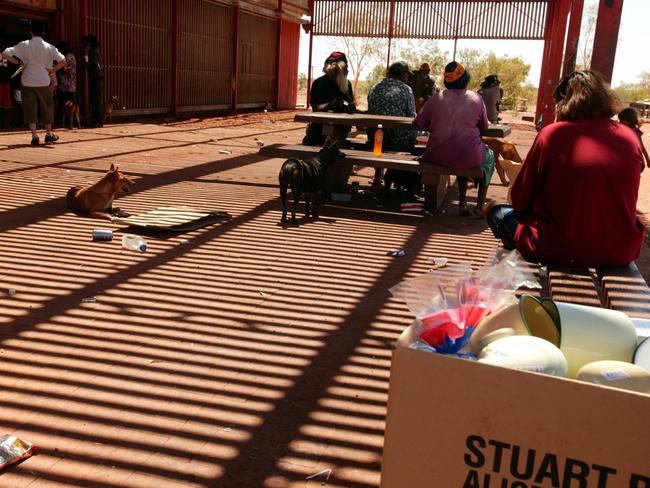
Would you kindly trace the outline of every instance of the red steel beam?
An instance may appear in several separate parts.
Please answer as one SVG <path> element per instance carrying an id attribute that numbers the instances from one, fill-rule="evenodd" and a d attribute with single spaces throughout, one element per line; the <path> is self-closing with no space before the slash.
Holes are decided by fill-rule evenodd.
<path id="1" fill-rule="evenodd" d="M 278 0 L 278 22 L 277 29 L 276 44 L 275 83 L 275 108 L 279 110 L 280 104 L 280 80 L 281 58 L 281 51 L 282 29 L 283 7 L 283 0 Z"/>
<path id="2" fill-rule="evenodd" d="M 623 0 L 600 0 L 597 22 L 594 36 L 594 40 L 591 63 L 591 69 L 600 73 L 608 83 L 611 83 L 618 39 L 623 4 Z"/>
<path id="3" fill-rule="evenodd" d="M 567 36 L 566 50 L 564 58 L 564 62 L 562 76 L 566 76 L 575 70 L 578 47 L 580 36 L 580 31 L 584 4 L 584 0 L 571 0 L 570 15 L 570 19 Z"/>
<path id="4" fill-rule="evenodd" d="M 77 76 L 80 76 L 80 86 L 81 92 L 79 100 L 81 107 L 82 114 L 87 112 L 89 104 L 88 101 L 88 78 L 87 74 L 86 63 L 83 63 L 80 70 L 78 64 L 77 71 Z M 89 0 L 80 0 L 79 9 L 79 16 L 80 38 L 88 34 L 89 24 L 88 20 L 89 12 Z"/>
<path id="5" fill-rule="evenodd" d="M 177 116 L 178 100 L 178 58 L 180 42 L 180 8 L 179 6 L 180 0 L 173 0 L 172 23 L 172 34 L 171 43 L 172 47 L 171 54 L 171 69 L 172 73 L 171 80 L 171 110 L 173 117 Z"/>
<path id="6" fill-rule="evenodd" d="M 549 35 L 546 39 L 544 58 L 538 96 L 536 120 L 542 115 L 542 127 L 554 122 L 555 117 L 555 102 L 553 98 L 553 90 L 559 81 L 562 67 L 562 58 L 564 50 L 567 21 L 570 5 L 570 0 L 554 0 L 552 6 L 551 23 Z"/>
<path id="7" fill-rule="evenodd" d="M 392 40 L 394 32 L 394 16 L 395 0 L 390 0 L 390 9 L 388 35 L 388 47 L 387 56 L 386 73 L 390 65 L 391 57 L 391 48 Z"/>
<path id="8" fill-rule="evenodd" d="M 310 17 L 309 34 L 310 34 L 309 43 L 308 67 L 307 92 L 306 96 L 307 98 L 306 102 L 306 106 L 308 109 L 310 105 L 310 101 L 312 78 L 312 63 L 313 47 L 314 11 L 314 0 L 309 0 L 309 13 Z"/>
<path id="9" fill-rule="evenodd" d="M 233 34 L 232 38 L 233 42 L 232 63 L 231 86 L 231 94 L 232 112 L 237 113 L 237 99 L 238 81 L 239 59 L 239 34 L 240 12 L 239 2 L 233 8 Z"/>

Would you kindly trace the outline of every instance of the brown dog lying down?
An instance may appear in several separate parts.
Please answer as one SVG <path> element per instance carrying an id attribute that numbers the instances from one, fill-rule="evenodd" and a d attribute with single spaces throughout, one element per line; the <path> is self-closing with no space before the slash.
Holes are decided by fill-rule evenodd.
<path id="1" fill-rule="evenodd" d="M 504 186 L 508 186 L 508 181 L 506 178 L 506 173 L 500 163 L 499 159 L 508 160 L 512 162 L 521 163 L 522 159 L 518 153 L 516 145 L 512 142 L 497 138 L 491 137 L 482 137 L 484 143 L 494 152 L 495 160 L 495 166 L 501 182 Z"/>
<path id="2" fill-rule="evenodd" d="M 120 191 L 128 192 L 134 181 L 123 174 L 116 165 L 112 164 L 109 170 L 97 183 L 90 186 L 76 186 L 69 189 L 66 198 L 66 203 L 68 208 L 78 214 L 87 216 L 93 218 L 98 218 L 112 220 L 113 216 L 120 217 L 129 217 L 128 213 L 122 211 L 118 208 L 113 208 L 113 201 L 116 194 Z"/>

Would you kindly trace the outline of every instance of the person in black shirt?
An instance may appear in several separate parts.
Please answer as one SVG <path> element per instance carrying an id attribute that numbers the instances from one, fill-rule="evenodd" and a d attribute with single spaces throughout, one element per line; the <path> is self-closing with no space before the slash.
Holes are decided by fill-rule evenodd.
<path id="1" fill-rule="evenodd" d="M 356 105 L 351 83 L 347 80 L 348 64 L 346 55 L 339 52 L 334 52 L 326 59 L 323 70 L 324 74 L 313 82 L 310 97 L 310 104 L 314 112 L 330 111 L 340 113 L 354 113 Z M 309 124 L 302 144 L 320 146 L 324 144 L 326 137 L 323 133 L 321 124 Z"/>
<path id="2" fill-rule="evenodd" d="M 87 50 L 86 58 L 89 86 L 89 90 L 91 110 L 91 116 L 87 126 L 90 127 L 103 127 L 103 110 L 102 101 L 103 79 L 104 77 L 98 40 L 95 35 L 90 34 L 81 38 L 86 42 Z"/>

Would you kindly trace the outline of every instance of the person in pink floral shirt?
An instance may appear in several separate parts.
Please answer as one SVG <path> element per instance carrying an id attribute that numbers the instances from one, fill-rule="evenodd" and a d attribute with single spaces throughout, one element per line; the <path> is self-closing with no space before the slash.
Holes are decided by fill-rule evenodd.
<path id="1" fill-rule="evenodd" d="M 76 71 L 76 59 L 69 45 L 65 42 L 61 42 L 58 47 L 59 51 L 64 55 L 66 62 L 65 67 L 56 73 L 58 74 L 57 104 L 58 109 L 62 114 L 65 103 L 70 100 L 75 101 L 76 95 L 76 86 L 77 82 Z"/>

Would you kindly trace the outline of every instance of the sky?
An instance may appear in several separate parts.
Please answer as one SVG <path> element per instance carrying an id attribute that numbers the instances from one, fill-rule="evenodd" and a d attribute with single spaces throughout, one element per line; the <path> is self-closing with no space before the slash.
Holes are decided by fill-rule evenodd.
<path id="1" fill-rule="evenodd" d="M 638 76 L 645 71 L 650 72 L 650 56 L 647 51 L 650 46 L 650 0 L 624 0 L 620 30 L 612 82 L 614 87 L 624 83 L 634 83 L 638 81 Z M 469 48 L 478 49 L 486 53 L 491 51 L 500 56 L 521 57 L 531 66 L 528 81 L 537 87 L 539 81 L 543 47 L 543 41 L 486 40 L 462 40 L 458 41 L 458 50 Z M 313 63 L 313 75 L 319 76 L 322 63 L 332 49 L 323 37 L 314 37 Z M 309 36 L 301 29 L 299 72 L 308 73 Z M 437 41 L 441 51 L 449 53 L 450 59 L 453 52 L 453 41 Z M 585 0 L 585 13 L 591 4 L 596 6 L 599 0 Z M 367 72 L 361 75 L 362 80 L 367 76 Z"/>

